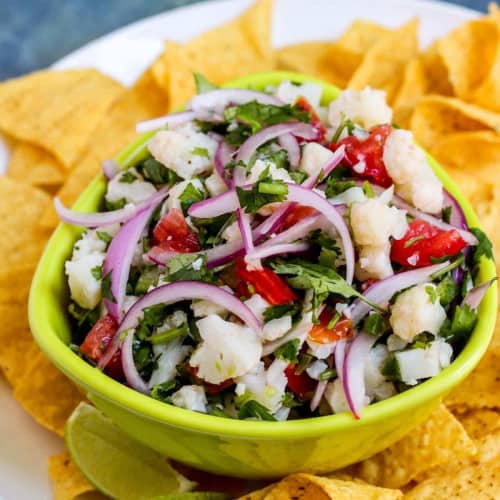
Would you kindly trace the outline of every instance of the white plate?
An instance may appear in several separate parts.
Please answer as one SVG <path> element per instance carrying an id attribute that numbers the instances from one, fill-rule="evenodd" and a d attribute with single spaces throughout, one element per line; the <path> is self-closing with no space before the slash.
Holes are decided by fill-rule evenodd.
<path id="1" fill-rule="evenodd" d="M 276 47 L 307 40 L 334 39 L 356 18 L 362 17 L 390 27 L 395 27 L 415 16 L 420 17 L 420 40 L 424 46 L 461 23 L 480 14 L 474 11 L 448 4 L 418 0 L 336 0 L 316 0 L 307 4 L 302 0 L 277 0 L 273 26 L 273 42 Z M 109 34 L 85 46 L 62 59 L 53 66 L 59 69 L 89 67 L 95 67 L 129 86 L 157 56 L 161 52 L 164 39 L 184 41 L 233 17 L 250 4 L 252 0 L 220 0 L 186 7 L 155 16 L 138 22 Z M 0 500 L 45 500 L 51 497 L 46 471 L 46 458 L 62 448 L 62 442 L 34 423 L 12 399 L 5 383 L 0 379 Z M 0 173 L 5 167 L 8 155 L 0 141 Z"/>

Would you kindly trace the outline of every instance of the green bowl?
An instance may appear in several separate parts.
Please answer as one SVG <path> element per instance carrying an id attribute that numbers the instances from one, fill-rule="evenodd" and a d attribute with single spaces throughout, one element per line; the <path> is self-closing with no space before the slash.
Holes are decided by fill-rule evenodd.
<path id="1" fill-rule="evenodd" d="M 478 323 L 468 343 L 454 362 L 437 376 L 403 393 L 365 408 L 361 420 L 357 421 L 348 413 L 293 421 L 279 422 L 240 421 L 202 414 L 164 404 L 128 388 L 89 365 L 69 349 L 70 325 L 66 309 L 69 295 L 63 269 L 65 260 L 70 257 L 73 244 L 81 233 L 80 229 L 61 223 L 50 240 L 36 272 L 31 290 L 29 305 L 30 324 L 37 343 L 58 368 L 84 390 L 90 400 L 128 434 L 165 455 L 188 465 L 215 473 L 250 478 L 275 477 L 298 471 L 327 472 L 367 458 L 395 442 L 426 418 L 438 405 L 444 396 L 470 373 L 487 349 L 496 318 L 497 288 L 492 286 L 480 306 Z M 299 82 L 318 81 L 303 75 L 281 72 L 274 72 L 245 77 L 226 85 L 262 89 L 286 79 Z M 81 211 L 96 211 L 105 190 L 105 180 L 99 175 L 84 192 L 74 207 Z M 435 171 L 446 187 L 459 201 L 471 226 L 480 226 L 477 216 L 447 175 L 434 161 L 430 160 Z M 144 152 L 144 145 L 151 134 L 140 137 L 117 158 L 122 165 L 134 164 Z M 494 262 L 483 260 L 477 279 L 482 282 L 495 276 Z M 323 100 L 325 104 L 337 97 L 339 89 L 320 81 L 324 88 Z"/>

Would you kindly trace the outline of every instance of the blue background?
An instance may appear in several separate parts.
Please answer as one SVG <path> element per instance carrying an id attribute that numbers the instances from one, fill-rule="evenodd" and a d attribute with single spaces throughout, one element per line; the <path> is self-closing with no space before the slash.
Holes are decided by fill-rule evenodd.
<path id="1" fill-rule="evenodd" d="M 91 40 L 119 27 L 145 17 L 177 7 L 195 3 L 199 0 L 0 0 L 0 80 L 50 65 L 53 62 Z M 454 0 L 454 3 L 486 12 L 489 0 Z"/>

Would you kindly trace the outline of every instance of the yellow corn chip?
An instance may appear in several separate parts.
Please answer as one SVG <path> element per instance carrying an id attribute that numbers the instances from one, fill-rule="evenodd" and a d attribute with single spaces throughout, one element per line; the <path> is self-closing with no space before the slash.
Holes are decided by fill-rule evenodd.
<path id="1" fill-rule="evenodd" d="M 415 56 L 418 50 L 418 42 L 417 35 L 418 21 L 414 20 L 399 28 L 381 37 L 367 52 L 362 62 L 348 83 L 348 87 L 354 89 L 362 89 L 367 86 L 385 90 L 388 102 L 392 102 L 402 80 L 406 63 Z"/>
<path id="2" fill-rule="evenodd" d="M 8 175 L 11 177 L 23 182 L 49 190 L 52 190 L 60 186 L 64 181 L 67 174 L 64 167 L 49 153 L 41 148 L 25 142 L 20 142 L 14 148 L 8 166 Z"/>
<path id="3" fill-rule="evenodd" d="M 459 473 L 453 473 L 436 476 L 421 483 L 407 493 L 404 498 L 408 500 L 427 500 L 446 499 L 448 500 L 457 499 L 491 500 L 500 498 L 500 463 L 497 459 L 492 461 L 462 468 Z"/>
<path id="4" fill-rule="evenodd" d="M 111 104 L 122 91 L 122 87 L 110 78 L 92 69 L 86 70 L 52 71 L 39 71 L 23 77 L 10 80 L 0 84 L 0 129 L 15 138 L 29 142 L 44 148 L 60 160 L 67 168 L 81 155 L 93 131 Z"/>
<path id="5" fill-rule="evenodd" d="M 477 410 L 473 410 L 464 414 L 458 414 L 457 416 L 463 426 L 471 438 L 476 439 L 480 438 L 493 432 L 500 428 L 500 414 L 499 412 L 487 409 L 481 409 Z"/>
<path id="6" fill-rule="evenodd" d="M 498 372 L 500 364 L 500 350 L 496 349 L 490 349 L 486 354 L 479 364 L 463 383 L 458 387 L 445 399 L 445 403 L 455 411 L 466 411 L 471 409 L 484 408 L 500 408 L 500 376 Z"/>
<path id="7" fill-rule="evenodd" d="M 31 281 L 35 268 L 33 263 L 27 263 L 0 270 L 0 304 L 26 304 L 27 302 Z"/>
<path id="8" fill-rule="evenodd" d="M 50 197 L 41 190 L 5 177 L 0 177 L 0 219 L 2 223 L 2 237 L 0 241 L 0 256 L 3 268 L 7 269 L 22 265 L 35 264 L 45 244 L 48 233 L 39 228 L 39 222 L 42 215 L 51 203 Z"/>
<path id="9" fill-rule="evenodd" d="M 253 6 L 236 19 L 197 37 L 184 45 L 169 42 L 164 53 L 153 66 L 152 70 L 159 85 L 167 91 L 170 111 L 175 109 L 188 101 L 195 92 L 193 72 L 199 72 L 209 80 L 217 84 L 248 74 L 274 69 L 274 56 L 271 49 L 270 34 L 271 13 L 273 4 L 272 0 L 258 0 Z"/>
<path id="10" fill-rule="evenodd" d="M 57 194 L 65 205 L 71 206 L 89 183 L 101 170 L 101 164 L 103 160 L 114 157 L 121 150 L 136 136 L 135 127 L 136 123 L 159 115 L 165 112 L 166 104 L 166 97 L 153 80 L 152 74 L 148 71 L 143 75 L 132 89 L 126 90 L 118 100 L 114 103 L 109 112 L 92 135 L 90 147 L 81 160 L 77 163 L 64 184 Z M 51 228 L 55 227 L 59 221 L 53 206 L 50 206 L 43 216 L 41 223 L 44 227 Z"/>
<path id="11" fill-rule="evenodd" d="M 419 55 L 420 60 L 421 60 L 427 82 L 427 93 L 434 94 L 439 94 L 445 96 L 452 96 L 454 95 L 452 86 L 450 82 L 447 68 L 438 50 L 438 41 L 437 41 Z"/>
<path id="12" fill-rule="evenodd" d="M 416 141 L 423 147 L 432 152 L 443 136 L 459 132 L 469 132 L 485 130 L 500 131 L 500 114 L 489 111 L 453 98 L 432 95 L 423 97 L 419 102 L 412 116 L 411 123 L 411 128 L 414 132 Z"/>
<path id="13" fill-rule="evenodd" d="M 391 32 L 392 30 L 367 20 L 359 19 L 355 19 L 350 25 L 336 41 L 337 44 L 343 47 L 361 55 L 367 51 L 380 39 Z"/>
<path id="14" fill-rule="evenodd" d="M 64 427 L 67 419 L 77 405 L 84 399 L 76 386 L 59 371 L 41 351 L 32 357 L 28 367 L 22 378 L 17 381 L 14 391 L 14 397 L 35 420 L 43 426 L 61 436 L 64 436 Z"/>
<path id="15" fill-rule="evenodd" d="M 473 443 L 458 420 L 442 405 L 425 422 L 413 430 L 405 437 L 385 450 L 366 460 L 350 468 L 354 474 L 369 483 L 390 488 L 398 488 L 404 486 L 427 470 L 442 463 L 473 455 L 476 451 Z"/>
<path id="16" fill-rule="evenodd" d="M 438 50 L 448 70 L 449 78 L 453 86 L 455 94 L 462 99 L 472 101 L 500 112 L 500 24 L 493 19 L 483 18 L 474 20 L 462 25 L 440 40 L 438 44 Z"/>
<path id="17" fill-rule="evenodd" d="M 426 92 L 428 83 L 422 63 L 419 58 L 415 58 L 408 62 L 406 66 L 402 83 L 397 93 L 393 103 L 394 113 L 393 121 L 403 128 L 408 128 L 410 123 L 411 116 L 415 107 L 420 99 Z"/>
<path id="18" fill-rule="evenodd" d="M 49 457 L 48 464 L 48 470 L 53 490 L 54 500 L 72 500 L 82 494 L 95 491 L 95 489 L 82 474 L 73 462 L 67 452 L 62 453 Z"/>
<path id="19" fill-rule="evenodd" d="M 0 368 L 8 382 L 15 387 L 26 372 L 33 358 L 36 354 L 38 350 L 35 344 L 29 328 L 27 314 L 26 303 L 16 304 L 0 304 Z"/>

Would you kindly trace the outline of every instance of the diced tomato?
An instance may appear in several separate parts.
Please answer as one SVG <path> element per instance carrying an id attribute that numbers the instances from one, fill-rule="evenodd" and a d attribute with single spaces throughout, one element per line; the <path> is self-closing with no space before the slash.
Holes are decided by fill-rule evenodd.
<path id="1" fill-rule="evenodd" d="M 273 305 L 289 304 L 298 298 L 285 281 L 270 269 L 265 267 L 261 270 L 248 270 L 246 265 L 243 259 L 239 259 L 236 264 L 236 276 L 238 281 L 246 284 L 246 291 L 250 286 L 268 302 Z M 242 291 L 239 284 L 237 290 Z M 244 294 L 241 296 L 248 296 L 252 294 Z"/>
<path id="2" fill-rule="evenodd" d="M 288 381 L 288 386 L 290 390 L 299 396 L 303 397 L 315 390 L 317 382 L 310 378 L 308 374 L 304 370 L 302 373 L 298 374 L 295 373 L 295 365 L 289 365 L 285 370 L 285 375 Z"/>
<path id="3" fill-rule="evenodd" d="M 311 118 L 310 124 L 317 130 L 318 136 L 313 140 L 320 142 L 324 140 L 327 130 L 316 112 L 314 108 L 306 98 L 301 96 L 297 100 L 295 104 L 299 107 L 308 112 Z"/>
<path id="4" fill-rule="evenodd" d="M 339 319 L 333 327 L 329 330 L 328 325 L 334 316 L 334 312 L 325 309 L 321 314 L 319 318 L 320 323 L 313 326 L 308 335 L 309 339 L 320 344 L 327 344 L 338 340 L 350 338 L 353 336 L 353 327 L 350 319 L 343 317 Z"/>
<path id="5" fill-rule="evenodd" d="M 114 336 L 118 328 L 118 322 L 110 315 L 108 314 L 99 319 L 87 335 L 79 350 L 88 358 L 98 363 Z M 121 352 L 119 349 L 111 359 L 105 368 L 105 372 L 112 377 L 118 380 L 123 380 L 124 376 L 121 361 Z"/>
<path id="6" fill-rule="evenodd" d="M 389 125 L 382 125 L 371 128 L 369 136 L 366 139 L 362 140 L 354 136 L 350 136 L 343 139 L 337 143 L 330 146 L 333 151 L 337 150 L 341 145 L 345 145 L 345 157 L 344 161 L 352 170 L 353 176 L 372 181 L 377 184 L 384 187 L 388 187 L 393 183 L 387 172 L 383 159 L 383 151 L 386 140 L 393 128 Z M 365 168 L 361 173 L 356 171 L 354 167 L 359 164 L 363 165 L 363 161 Z"/>
<path id="7" fill-rule="evenodd" d="M 198 367 L 192 367 L 187 363 L 184 368 L 185 370 L 194 380 L 196 382 L 204 387 L 207 394 L 214 395 L 218 394 L 229 387 L 235 384 L 234 380 L 231 378 L 224 381 L 219 384 L 214 384 L 207 382 L 196 374 L 198 373 Z"/>
<path id="8" fill-rule="evenodd" d="M 290 210 L 286 216 L 284 220 L 280 229 L 283 231 L 293 226 L 300 221 L 306 217 L 318 212 L 313 208 L 309 207 L 300 205 L 294 205 Z"/>
<path id="9" fill-rule="evenodd" d="M 158 222 L 153 231 L 153 241 L 164 250 L 185 253 L 198 252 L 201 248 L 197 235 L 190 229 L 181 211 L 177 209 L 172 209 Z"/>
<path id="10" fill-rule="evenodd" d="M 402 239 L 393 241 L 391 252 L 391 260 L 405 266 L 418 267 L 426 266 L 432 264 L 434 259 L 440 259 L 447 256 L 451 257 L 460 252 L 466 245 L 466 243 L 455 229 L 447 230 L 442 230 L 423 220 L 419 219 L 415 219 L 409 226 L 408 230 Z"/>

